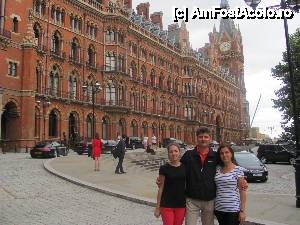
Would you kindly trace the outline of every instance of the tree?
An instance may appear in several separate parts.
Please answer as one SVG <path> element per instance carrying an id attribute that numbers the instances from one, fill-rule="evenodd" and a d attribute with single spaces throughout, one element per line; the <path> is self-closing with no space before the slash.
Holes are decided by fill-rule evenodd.
<path id="1" fill-rule="evenodd" d="M 287 52 L 283 52 L 283 60 L 271 70 L 273 77 L 281 81 L 282 81 L 282 87 L 275 92 L 277 99 L 272 99 L 275 108 L 282 112 L 283 116 L 283 121 L 281 125 L 285 132 L 280 136 L 285 139 L 291 139 L 295 140 L 293 116 L 291 97 L 291 90 L 289 78 L 289 70 L 287 56 Z M 295 33 L 289 36 L 291 52 L 291 58 L 293 67 L 294 77 L 294 85 L 296 101 L 296 110 L 299 119 L 300 105 L 300 29 L 298 28 Z"/>

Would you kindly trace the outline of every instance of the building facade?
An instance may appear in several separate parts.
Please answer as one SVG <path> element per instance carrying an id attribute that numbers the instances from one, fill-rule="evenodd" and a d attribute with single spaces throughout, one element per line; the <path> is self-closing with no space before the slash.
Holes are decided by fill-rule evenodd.
<path id="1" fill-rule="evenodd" d="M 195 131 L 202 124 L 211 128 L 215 140 L 239 142 L 247 135 L 247 128 L 249 123 L 248 106 L 244 81 L 244 65 L 241 33 L 231 20 L 221 20 L 219 32 L 215 27 L 209 35 L 209 41 L 202 49 L 194 50 L 190 47 L 189 34 L 184 23 L 170 25 L 164 30 L 162 20 L 163 12 L 156 12 L 150 15 L 150 3 L 142 3 L 133 10 L 131 0 L 117 1 L 97 0 L 0 0 L 0 77 L 1 135 L 2 147 L 6 149 L 23 149 L 43 140 L 60 140 L 64 131 L 72 141 L 77 137 L 91 138 L 93 133 L 93 121 L 95 121 L 95 130 L 104 139 L 114 139 L 119 135 L 138 136 L 142 137 L 156 135 L 160 141 L 167 136 L 180 139 L 189 144 L 196 143 Z M 102 89 L 95 91 L 97 81 Z M 227 1 L 222 1 L 221 5 L 227 6 Z"/>

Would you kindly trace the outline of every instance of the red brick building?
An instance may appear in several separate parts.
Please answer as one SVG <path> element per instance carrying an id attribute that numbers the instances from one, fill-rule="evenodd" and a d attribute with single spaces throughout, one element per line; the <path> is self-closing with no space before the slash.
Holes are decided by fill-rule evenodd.
<path id="1" fill-rule="evenodd" d="M 94 96 L 95 129 L 103 139 L 114 139 L 120 134 L 131 136 L 151 136 L 155 134 L 159 140 L 165 137 L 172 137 L 180 139 L 189 144 L 195 143 L 195 131 L 201 124 L 212 128 L 214 140 L 239 142 L 247 136 L 247 127 L 249 122 L 248 105 L 245 95 L 243 49 L 241 34 L 231 20 L 222 20 L 218 32 L 215 27 L 209 35 L 209 43 L 197 51 L 190 48 L 189 34 L 184 23 L 169 25 L 166 31 L 163 27 L 162 20 L 163 12 L 156 12 L 150 15 L 149 3 L 140 4 L 134 13 L 131 0 L 46 0 L 0 0 L 0 76 L 1 138 L 4 149 L 23 149 L 41 140 L 55 139 L 60 140 L 64 131 L 71 140 L 77 135 L 92 138 L 93 106 L 92 102 Z M 93 95 L 93 85 L 98 81 L 103 89 Z"/>

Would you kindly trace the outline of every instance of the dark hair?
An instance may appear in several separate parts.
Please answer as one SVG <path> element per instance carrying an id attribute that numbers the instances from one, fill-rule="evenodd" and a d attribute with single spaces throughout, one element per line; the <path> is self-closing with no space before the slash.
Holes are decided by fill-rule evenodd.
<path id="1" fill-rule="evenodd" d="M 96 140 L 97 139 L 99 139 L 99 134 L 97 132 L 95 135 Z"/>
<path id="2" fill-rule="evenodd" d="M 207 135 L 211 136 L 211 132 L 209 128 L 207 127 L 202 126 L 204 127 L 199 127 L 196 132 L 196 136 L 199 136 L 201 134 L 209 134 Z"/>
<path id="3" fill-rule="evenodd" d="M 230 145 L 223 144 L 221 145 L 220 146 L 217 151 L 217 162 L 220 166 L 224 166 L 224 164 L 222 160 L 221 159 L 220 154 L 221 150 L 225 148 L 229 149 L 230 153 L 231 151 L 232 156 L 231 160 L 235 165 L 236 163 L 236 161 L 234 156 L 234 152 Z"/>
<path id="4" fill-rule="evenodd" d="M 122 136 L 122 139 L 125 139 L 127 137 L 124 133 Z"/>
<path id="5" fill-rule="evenodd" d="M 175 143 L 170 143 L 167 147 L 168 154 L 171 146 L 176 146 L 180 152 L 180 148 L 179 144 Z"/>

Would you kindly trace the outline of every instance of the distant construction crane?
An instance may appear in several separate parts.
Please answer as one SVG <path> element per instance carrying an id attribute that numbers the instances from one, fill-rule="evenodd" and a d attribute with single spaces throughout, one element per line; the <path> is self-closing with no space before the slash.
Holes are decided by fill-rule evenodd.
<path id="1" fill-rule="evenodd" d="M 253 116 L 251 121 L 250 128 L 251 128 L 256 114 L 258 108 L 261 98 L 261 94 L 260 94 L 258 102 L 256 106 L 256 108 Z"/>

